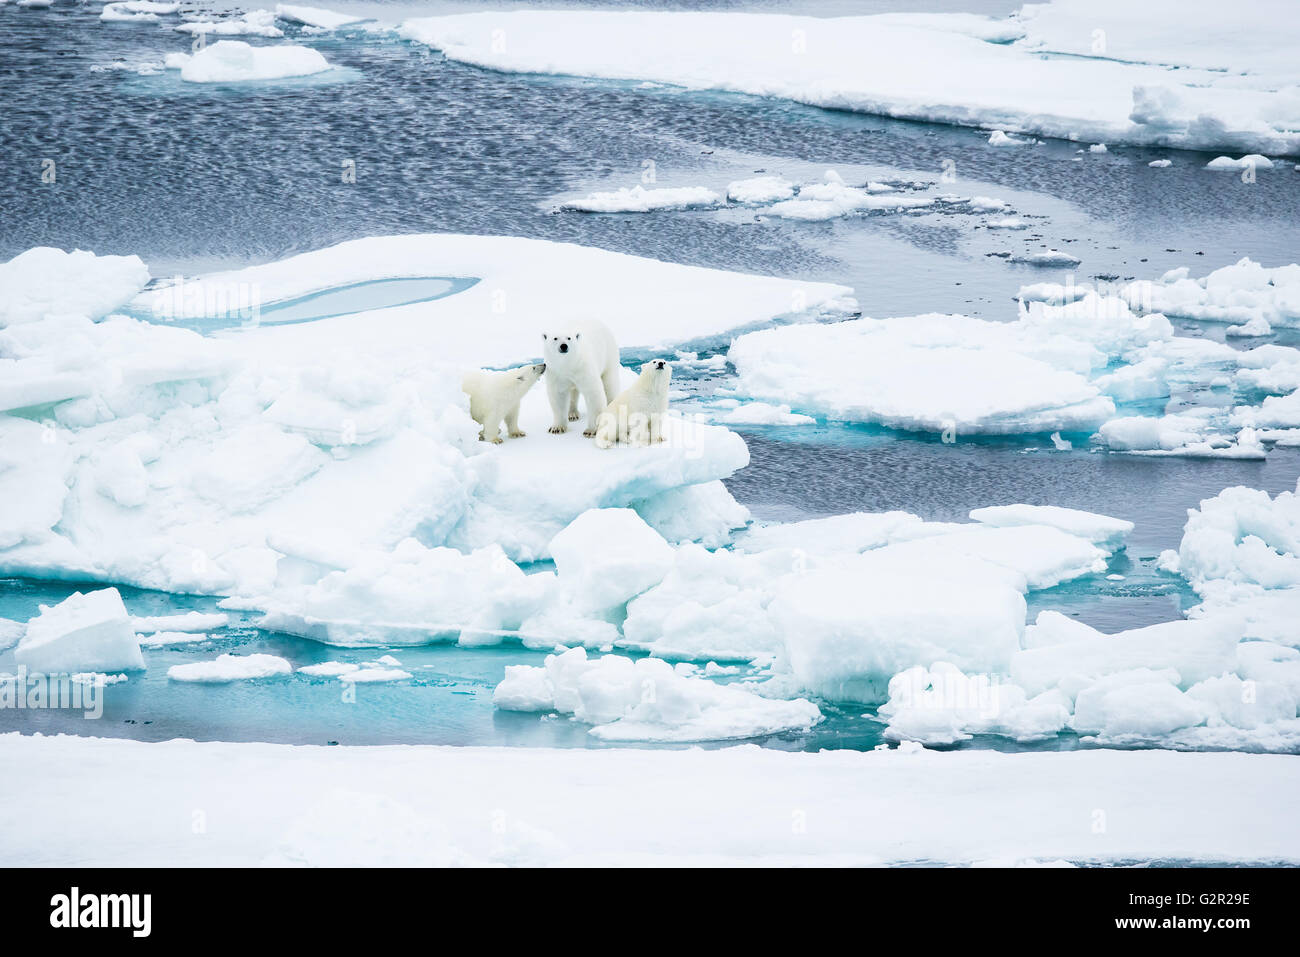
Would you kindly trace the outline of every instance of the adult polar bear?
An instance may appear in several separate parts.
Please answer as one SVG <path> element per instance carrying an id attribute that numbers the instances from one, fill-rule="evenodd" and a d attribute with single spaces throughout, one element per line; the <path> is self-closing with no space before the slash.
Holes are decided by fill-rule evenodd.
<path id="1" fill-rule="evenodd" d="M 546 372 L 544 376 L 553 417 L 549 432 L 558 434 L 567 432 L 567 423 L 579 419 L 578 398 L 580 394 L 587 408 L 587 422 L 583 434 L 588 437 L 596 436 L 599 417 L 609 400 L 620 392 L 620 352 L 612 333 L 603 323 L 594 320 L 574 323 L 557 335 L 543 334 Z"/>

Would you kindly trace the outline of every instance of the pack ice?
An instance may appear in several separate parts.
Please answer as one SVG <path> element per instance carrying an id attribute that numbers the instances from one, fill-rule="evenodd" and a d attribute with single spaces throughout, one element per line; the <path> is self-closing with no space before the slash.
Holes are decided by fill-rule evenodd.
<path id="1" fill-rule="evenodd" d="M 789 315 L 794 294 L 814 313 L 851 308 L 845 287 L 763 278 L 658 262 L 559 243 L 496 237 L 431 235 L 360 240 L 275 263 L 141 290 L 150 277 L 141 260 L 37 248 L 0 267 L 0 566 L 5 574 L 79 578 L 191 593 L 251 595 L 318 581 L 334 571 L 371 575 L 377 551 L 391 564 L 426 561 L 420 552 L 452 547 L 466 554 L 499 543 L 506 563 L 543 558 L 554 535 L 590 507 L 634 507 L 676 537 L 717 539 L 746 516 L 717 481 L 748 462 L 744 441 L 724 428 L 679 419 L 670 423 L 670 440 L 650 449 L 597 450 L 577 433 L 549 436 L 545 395 L 534 389 L 520 419 L 530 436 L 492 448 L 478 442 L 457 371 L 472 366 L 507 366 L 536 358 L 545 326 L 571 320 L 577 311 L 608 321 L 629 358 L 691 340 L 709 341 Z M 240 325 L 240 316 L 215 315 L 226 302 L 287 302 L 384 278 L 427 277 L 430 271 L 477 281 L 452 297 L 286 324 Z M 186 326 L 228 327 L 205 336 Z"/>
<path id="2" fill-rule="evenodd" d="M 871 16 L 819 17 L 731 12 L 626 11 L 514 11 L 415 18 L 401 24 L 399 35 L 441 50 L 448 58 L 491 69 L 527 73 L 576 75 L 781 97 L 816 106 L 1112 145 L 1135 144 L 1290 155 L 1300 150 L 1300 102 L 1294 93 L 1298 72 L 1287 52 L 1300 37 L 1286 0 L 1254 0 L 1229 8 L 1212 0 L 1160 0 L 1137 11 L 1113 0 L 1098 4 L 1059 0 L 1049 4 L 1027 4 L 1014 16 L 1000 20 L 963 14 L 890 14 Z"/>

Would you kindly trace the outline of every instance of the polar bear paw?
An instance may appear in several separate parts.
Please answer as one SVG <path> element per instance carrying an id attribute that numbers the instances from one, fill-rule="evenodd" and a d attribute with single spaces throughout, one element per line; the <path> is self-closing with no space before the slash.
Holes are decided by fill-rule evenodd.
<path id="1" fill-rule="evenodd" d="M 598 430 L 594 427 L 592 428 L 584 429 L 583 434 L 584 437 L 591 438 L 596 436 Z"/>
<path id="2" fill-rule="evenodd" d="M 554 434 L 562 434 L 567 432 L 567 426 L 561 425 L 553 425 L 548 430 L 549 433 Z"/>
<path id="3" fill-rule="evenodd" d="M 568 415 L 568 422 L 577 421 L 580 417 L 580 413 L 576 411 L 570 411 Z"/>
<path id="4" fill-rule="evenodd" d="M 525 437 L 527 433 L 519 429 L 516 429 L 509 431 L 508 435 L 512 438 L 520 438 Z"/>

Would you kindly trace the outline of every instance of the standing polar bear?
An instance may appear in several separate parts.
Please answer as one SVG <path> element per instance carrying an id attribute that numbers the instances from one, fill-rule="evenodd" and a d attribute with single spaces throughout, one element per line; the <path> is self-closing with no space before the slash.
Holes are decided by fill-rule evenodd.
<path id="1" fill-rule="evenodd" d="M 547 369 L 545 362 L 503 371 L 476 370 L 468 372 L 462 377 L 461 388 L 470 397 L 470 416 L 481 425 L 480 440 L 498 444 L 503 441 L 499 433 L 500 423 L 504 419 L 508 435 L 513 438 L 523 437 L 525 433 L 519 428 L 518 421 L 521 400 Z"/>
<path id="2" fill-rule="evenodd" d="M 543 333 L 547 391 L 553 415 L 553 423 L 549 430 L 553 434 L 566 433 L 568 422 L 579 419 L 578 398 L 580 394 L 587 408 L 587 420 L 583 435 L 591 438 L 596 434 L 598 418 L 609 400 L 619 391 L 620 351 L 609 328 L 597 321 L 575 323 L 558 335 Z"/>
<path id="3" fill-rule="evenodd" d="M 636 382 L 609 402 L 600 417 L 596 438 L 596 445 L 603 449 L 618 443 L 642 446 L 664 441 L 664 421 L 667 411 L 671 366 L 667 361 L 659 359 L 645 363 Z"/>

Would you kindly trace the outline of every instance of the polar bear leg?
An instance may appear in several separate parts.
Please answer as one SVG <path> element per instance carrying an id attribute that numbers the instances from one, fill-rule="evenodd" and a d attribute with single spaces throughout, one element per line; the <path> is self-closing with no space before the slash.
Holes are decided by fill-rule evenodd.
<path id="1" fill-rule="evenodd" d="M 593 375 L 591 379 L 580 385 L 582 396 L 587 405 L 587 422 L 583 434 L 587 437 L 594 437 L 597 433 L 600 415 L 605 409 L 608 401 L 605 395 L 603 383 L 601 379 Z"/>
<path id="2" fill-rule="evenodd" d="M 567 432 L 567 428 L 569 401 L 569 393 L 572 387 L 569 382 L 562 382 L 548 373 L 545 377 L 547 385 L 547 393 L 553 416 L 553 423 L 548 431 L 553 434 L 561 434 Z"/>
<path id="3" fill-rule="evenodd" d="M 525 437 L 526 433 L 519 428 L 518 419 L 520 406 L 518 402 L 511 409 L 506 412 L 504 419 L 508 436 L 512 438 L 516 438 Z"/>
<path id="4" fill-rule="evenodd" d="M 568 421 L 577 421 L 580 417 L 578 401 L 579 401 L 579 390 L 575 387 L 570 390 L 569 395 L 569 402 Z"/>
<path id="5" fill-rule="evenodd" d="M 500 435 L 500 420 L 498 414 L 494 414 L 485 416 L 480 436 L 480 440 L 490 442 L 496 444 L 500 444 L 503 440 Z"/>

